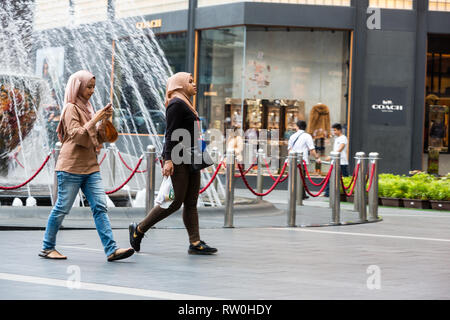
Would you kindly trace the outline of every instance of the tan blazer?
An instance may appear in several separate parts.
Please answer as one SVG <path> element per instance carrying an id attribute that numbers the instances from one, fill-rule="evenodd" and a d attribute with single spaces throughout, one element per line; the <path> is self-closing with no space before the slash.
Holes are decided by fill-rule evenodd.
<path id="1" fill-rule="evenodd" d="M 55 171 L 63 171 L 76 174 L 89 174 L 100 171 L 97 158 L 97 151 L 99 151 L 102 143 L 107 142 L 106 138 L 105 129 L 106 122 L 103 120 L 97 124 L 92 120 L 88 120 L 88 114 L 78 106 L 74 104 L 67 104 L 61 118 L 62 124 L 64 127 L 64 134 L 62 142 L 62 146 L 55 169 Z"/>

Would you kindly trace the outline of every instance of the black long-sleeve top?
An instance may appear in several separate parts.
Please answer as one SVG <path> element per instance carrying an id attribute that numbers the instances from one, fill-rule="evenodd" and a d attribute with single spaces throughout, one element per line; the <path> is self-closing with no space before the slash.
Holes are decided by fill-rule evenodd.
<path id="1" fill-rule="evenodd" d="M 194 142 L 197 139 L 199 132 L 197 123 L 198 119 L 195 114 L 191 111 L 190 107 L 181 99 L 177 98 L 173 98 L 170 102 L 166 110 L 166 126 L 165 141 L 163 150 L 164 160 L 172 160 L 171 153 L 173 149 L 180 141 L 172 141 L 172 136 L 173 132 L 177 129 L 184 129 L 188 131 L 190 135 L 190 145 L 188 146 L 195 147 Z M 182 156 L 182 152 L 179 154 Z"/>

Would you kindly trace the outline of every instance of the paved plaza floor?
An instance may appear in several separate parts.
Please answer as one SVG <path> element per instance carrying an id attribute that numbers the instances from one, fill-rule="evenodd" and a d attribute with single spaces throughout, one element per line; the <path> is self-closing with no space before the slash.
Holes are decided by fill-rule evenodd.
<path id="1" fill-rule="evenodd" d="M 235 216 L 233 228 L 223 228 L 224 215 L 212 214 L 200 216 L 201 238 L 219 250 L 215 256 L 188 256 L 188 238 L 179 212 L 152 228 L 143 240 L 141 252 L 128 259 L 112 263 L 107 262 L 96 229 L 60 230 L 56 248 L 69 257 L 64 261 L 52 261 L 38 257 L 44 230 L 0 230 L 0 245 L 2 254 L 0 266 L 0 299 L 168 299 L 187 300 L 210 299 L 266 299 L 285 300 L 310 299 L 450 299 L 450 213 L 428 210 L 416 210 L 380 207 L 381 222 L 329 227 L 286 228 L 286 191 L 277 191 L 268 198 L 276 207 L 272 214 L 253 212 Z M 298 208 L 297 221 L 303 212 L 322 212 L 327 209 L 327 202 L 310 199 Z M 127 229 L 118 228 L 113 232 L 120 247 L 129 247 Z M 347 215 L 351 215 L 351 204 L 342 204 L 343 211 L 348 209 Z M 246 195 L 244 190 L 238 190 L 241 197 Z"/>

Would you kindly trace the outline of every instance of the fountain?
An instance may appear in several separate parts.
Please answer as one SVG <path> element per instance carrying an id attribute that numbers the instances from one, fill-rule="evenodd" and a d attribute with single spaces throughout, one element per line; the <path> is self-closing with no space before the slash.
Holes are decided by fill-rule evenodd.
<path id="1" fill-rule="evenodd" d="M 139 18 L 120 20 L 111 19 L 98 23 L 76 25 L 72 23 L 65 27 L 43 30 L 33 30 L 33 23 L 36 7 L 31 0 L 22 0 L 13 2 L 8 1 L 0 6 L 0 20 L 2 27 L 0 34 L 0 81 L 1 91 L 0 100 L 2 112 L 0 118 L 0 185 L 13 184 L 26 180 L 39 166 L 57 142 L 55 131 L 63 104 L 64 88 L 69 76 L 80 69 L 90 70 L 96 77 L 96 91 L 90 100 L 96 111 L 112 100 L 114 108 L 113 121 L 121 134 L 116 147 L 108 146 L 107 161 L 103 162 L 101 168 L 102 178 L 107 189 L 115 187 L 129 176 L 130 172 L 118 159 L 118 151 L 128 164 L 133 167 L 149 143 L 154 145 L 159 155 L 162 151 L 165 120 L 164 96 L 166 79 L 173 73 L 151 29 L 137 29 L 135 23 Z M 46 198 L 49 205 L 53 180 L 54 161 L 49 161 L 45 169 L 31 183 L 17 191 L 6 193 L 14 197 L 19 195 L 36 196 L 40 205 L 39 199 Z M 117 194 L 128 199 L 123 206 L 141 202 L 131 199 L 146 186 L 144 175 L 136 174 L 124 190 Z M 215 188 L 201 202 L 215 206 L 220 205 Z M 157 169 L 156 186 L 161 182 L 161 173 Z M 104 157 L 106 148 L 99 154 L 99 159 Z M 0 191 L 0 202 L 5 193 Z M 146 168 L 143 162 L 141 169 Z"/>

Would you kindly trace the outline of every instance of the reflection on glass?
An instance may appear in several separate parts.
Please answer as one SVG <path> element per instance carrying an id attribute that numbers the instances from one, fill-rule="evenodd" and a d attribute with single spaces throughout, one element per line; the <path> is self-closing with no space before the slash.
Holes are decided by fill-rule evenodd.
<path id="1" fill-rule="evenodd" d="M 198 106 L 199 113 L 206 118 L 210 127 L 223 131 L 235 124 L 240 127 L 242 126 L 242 89 L 241 91 L 244 45 L 244 35 L 245 27 L 236 27 L 201 31 L 200 37 L 199 60 L 199 76 L 197 85 L 198 89 Z"/>
<path id="2" fill-rule="evenodd" d="M 161 48 L 164 52 L 164 54 L 171 68 L 173 73 L 182 72 L 186 71 L 186 32 L 179 32 L 181 33 L 159 34 L 155 35 L 156 38 Z"/>
<path id="3" fill-rule="evenodd" d="M 448 143 L 450 130 L 449 127 L 450 87 L 450 45 L 450 35 L 428 35 L 427 71 L 426 86 L 425 112 L 424 152 L 429 152 L 433 150 L 432 152 L 449 153 Z"/>

